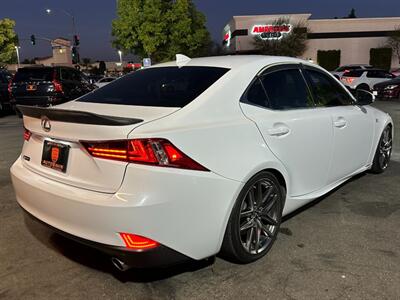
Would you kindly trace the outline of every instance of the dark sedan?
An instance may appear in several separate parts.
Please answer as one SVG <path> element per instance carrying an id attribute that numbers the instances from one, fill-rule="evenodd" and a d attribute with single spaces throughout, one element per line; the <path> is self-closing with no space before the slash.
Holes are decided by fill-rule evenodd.
<path id="1" fill-rule="evenodd" d="M 400 101 L 400 79 L 399 77 L 392 80 L 379 83 L 375 85 L 374 86 L 374 91 L 377 92 L 377 98 L 386 99 L 399 99 Z"/>

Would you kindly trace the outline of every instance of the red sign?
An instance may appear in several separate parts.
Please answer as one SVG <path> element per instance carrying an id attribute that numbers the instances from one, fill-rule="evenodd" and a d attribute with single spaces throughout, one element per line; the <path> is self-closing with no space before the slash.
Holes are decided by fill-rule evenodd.
<path id="1" fill-rule="evenodd" d="M 254 35 L 258 35 L 263 39 L 280 39 L 282 38 L 284 34 L 286 34 L 290 33 L 292 29 L 292 25 L 288 24 L 284 24 L 280 25 L 254 25 L 251 32 Z"/>

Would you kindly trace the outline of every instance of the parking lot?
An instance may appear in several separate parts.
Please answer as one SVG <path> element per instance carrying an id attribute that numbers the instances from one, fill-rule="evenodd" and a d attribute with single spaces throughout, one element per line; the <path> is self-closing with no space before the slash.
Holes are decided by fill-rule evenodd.
<path id="1" fill-rule="evenodd" d="M 8 170 L 19 154 L 23 139 L 22 121 L 14 115 L 0 117 L 0 299 L 118 298 L 141 299 L 185 299 L 189 298 L 204 299 L 240 299 L 244 298 L 275 299 L 400 299 L 400 141 L 399 134 L 395 135 L 394 151 L 389 169 L 383 175 L 362 174 L 327 195 L 288 217 L 282 225 L 277 241 L 268 255 L 259 261 L 248 265 L 235 265 L 218 257 L 214 260 L 188 264 L 168 269 L 146 270 L 131 270 L 123 274 L 114 269 L 106 255 L 54 234 L 42 225 L 37 224 L 26 218 L 16 202 Z M 385 102 L 373 104 L 390 113 L 395 123 L 395 129 L 400 128 L 400 102 Z"/>

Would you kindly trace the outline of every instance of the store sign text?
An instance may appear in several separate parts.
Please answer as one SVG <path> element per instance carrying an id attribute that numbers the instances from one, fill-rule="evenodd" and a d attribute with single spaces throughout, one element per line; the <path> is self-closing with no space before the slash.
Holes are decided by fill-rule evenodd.
<path id="1" fill-rule="evenodd" d="M 251 32 L 254 35 L 259 35 L 261 39 L 270 40 L 277 40 L 281 39 L 285 35 L 290 33 L 292 29 L 292 25 L 288 24 L 284 24 L 280 25 L 254 25 Z"/>

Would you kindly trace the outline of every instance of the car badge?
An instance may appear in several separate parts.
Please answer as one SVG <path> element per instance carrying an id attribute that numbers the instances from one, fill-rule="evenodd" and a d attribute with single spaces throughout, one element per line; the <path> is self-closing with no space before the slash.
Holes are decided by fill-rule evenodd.
<path id="1" fill-rule="evenodd" d="M 46 116 L 42 116 L 41 119 L 41 125 L 42 129 L 46 132 L 49 132 L 51 129 L 51 125 L 50 121 Z"/>

